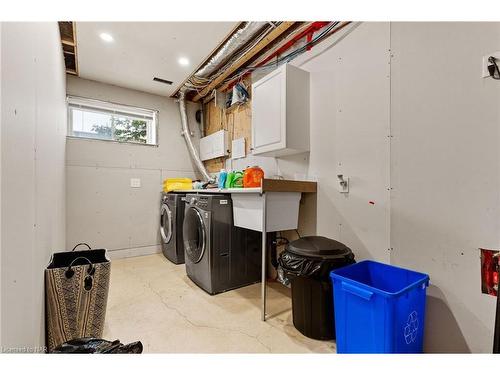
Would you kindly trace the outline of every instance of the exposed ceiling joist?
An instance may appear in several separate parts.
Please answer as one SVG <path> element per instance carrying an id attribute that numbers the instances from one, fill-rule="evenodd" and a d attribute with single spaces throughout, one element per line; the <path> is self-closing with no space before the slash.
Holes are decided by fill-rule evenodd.
<path id="1" fill-rule="evenodd" d="M 259 54 L 259 55 L 254 57 L 247 65 L 258 66 L 260 61 L 264 61 L 267 57 L 276 53 L 276 51 L 283 47 L 285 44 L 290 42 L 290 38 L 304 30 L 308 28 L 314 22 L 295 22 L 294 26 L 288 29 L 286 33 L 284 33 L 272 43 L 265 47 Z M 234 80 L 224 83 L 216 89 L 223 92 L 230 88 L 234 85 Z"/>
<path id="2" fill-rule="evenodd" d="M 66 69 L 66 73 L 79 76 L 77 50 L 76 35 L 76 31 L 75 22 L 67 21 L 58 22 L 62 47 L 65 63 Z"/>
<path id="3" fill-rule="evenodd" d="M 194 96 L 193 101 L 198 101 L 205 96 L 210 93 L 213 89 L 218 87 L 223 81 L 238 69 L 243 66 L 267 46 L 271 43 L 296 23 L 294 22 L 289 22 L 285 21 L 287 22 L 283 22 L 273 30 L 257 44 L 257 45 L 235 62 L 219 76 L 215 79 L 206 87 L 201 91 Z"/>

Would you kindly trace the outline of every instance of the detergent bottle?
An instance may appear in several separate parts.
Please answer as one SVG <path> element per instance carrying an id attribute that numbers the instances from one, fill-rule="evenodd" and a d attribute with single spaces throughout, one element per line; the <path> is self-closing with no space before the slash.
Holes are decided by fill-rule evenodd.
<path id="1" fill-rule="evenodd" d="M 235 188 L 243 188 L 243 175 L 244 175 L 242 171 L 237 171 L 233 173 L 235 174 L 234 175 L 231 188 L 232 187 Z"/>
<path id="2" fill-rule="evenodd" d="M 246 168 L 244 173 L 243 180 L 243 187 L 247 188 L 254 187 L 260 187 L 262 183 L 262 179 L 264 178 L 264 172 L 261 168 L 257 166 L 252 166 L 254 167 L 250 167 Z"/>
<path id="3" fill-rule="evenodd" d="M 243 186 L 243 172 L 239 171 L 232 171 L 227 174 L 227 176 L 225 184 L 225 188 L 242 188 Z"/>
<path id="4" fill-rule="evenodd" d="M 232 171 L 228 172 L 227 173 L 227 174 L 224 186 L 227 189 L 231 187 L 231 184 L 234 177 L 234 172 Z"/>
<path id="5" fill-rule="evenodd" d="M 225 185 L 227 178 L 228 174 L 225 169 L 221 169 L 219 173 L 218 180 L 218 187 L 219 189 L 223 189 L 225 186 Z"/>

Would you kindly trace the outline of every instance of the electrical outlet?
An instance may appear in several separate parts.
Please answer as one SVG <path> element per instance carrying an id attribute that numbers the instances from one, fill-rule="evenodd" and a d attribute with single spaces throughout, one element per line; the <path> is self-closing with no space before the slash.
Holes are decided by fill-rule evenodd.
<path id="1" fill-rule="evenodd" d="M 130 181 L 130 187 L 135 188 L 140 188 L 141 186 L 141 180 L 138 178 L 131 178 Z"/>
<path id="2" fill-rule="evenodd" d="M 500 51 L 496 51 L 483 56 L 482 61 L 482 76 L 483 78 L 490 77 L 489 70 L 488 72 L 488 67 L 489 63 L 488 62 L 488 58 L 491 56 L 495 57 L 497 60 L 497 64 L 499 64 L 500 58 Z"/>

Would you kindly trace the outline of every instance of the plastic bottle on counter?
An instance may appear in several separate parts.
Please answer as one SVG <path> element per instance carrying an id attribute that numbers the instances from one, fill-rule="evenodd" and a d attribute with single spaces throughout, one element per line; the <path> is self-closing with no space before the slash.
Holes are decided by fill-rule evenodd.
<path id="1" fill-rule="evenodd" d="M 234 176 L 234 172 L 232 171 L 228 172 L 227 173 L 227 174 L 224 186 L 226 189 L 231 187 L 231 184 Z"/>
<path id="2" fill-rule="evenodd" d="M 219 189 L 223 189 L 225 186 L 226 181 L 228 174 L 225 169 L 221 169 L 219 173 L 218 180 L 218 187 Z"/>
<path id="3" fill-rule="evenodd" d="M 225 185 L 225 188 L 242 188 L 243 186 L 243 172 L 239 171 L 232 171 L 227 174 Z"/>
<path id="4" fill-rule="evenodd" d="M 231 187 L 236 188 L 243 188 L 243 179 L 244 173 L 241 171 L 236 171 L 234 175 L 233 181 Z"/>
<path id="5" fill-rule="evenodd" d="M 246 168 L 244 173 L 243 180 L 243 187 L 247 188 L 256 187 L 260 187 L 262 183 L 262 179 L 264 178 L 264 172 L 261 168 L 257 166 L 252 166 L 254 167 L 250 167 Z"/>

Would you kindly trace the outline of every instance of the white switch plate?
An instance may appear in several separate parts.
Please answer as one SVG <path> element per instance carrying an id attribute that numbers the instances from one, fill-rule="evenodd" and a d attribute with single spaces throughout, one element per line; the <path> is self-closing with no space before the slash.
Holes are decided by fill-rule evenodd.
<path id="1" fill-rule="evenodd" d="M 500 67 L 500 51 L 496 51 L 483 56 L 482 65 L 482 76 L 483 78 L 490 77 L 490 75 L 487 67 L 488 65 L 488 58 L 491 56 L 495 57 L 497 60 L 497 65 L 499 65 Z"/>
<path id="2" fill-rule="evenodd" d="M 140 188 L 141 186 L 141 180 L 138 178 L 131 178 L 130 181 L 130 187 L 135 188 Z"/>
<path id="3" fill-rule="evenodd" d="M 349 177 L 345 177 L 345 175 L 343 178 L 346 183 L 347 184 L 343 185 L 340 183 L 340 179 L 338 182 L 338 189 L 340 193 L 349 193 Z"/>

